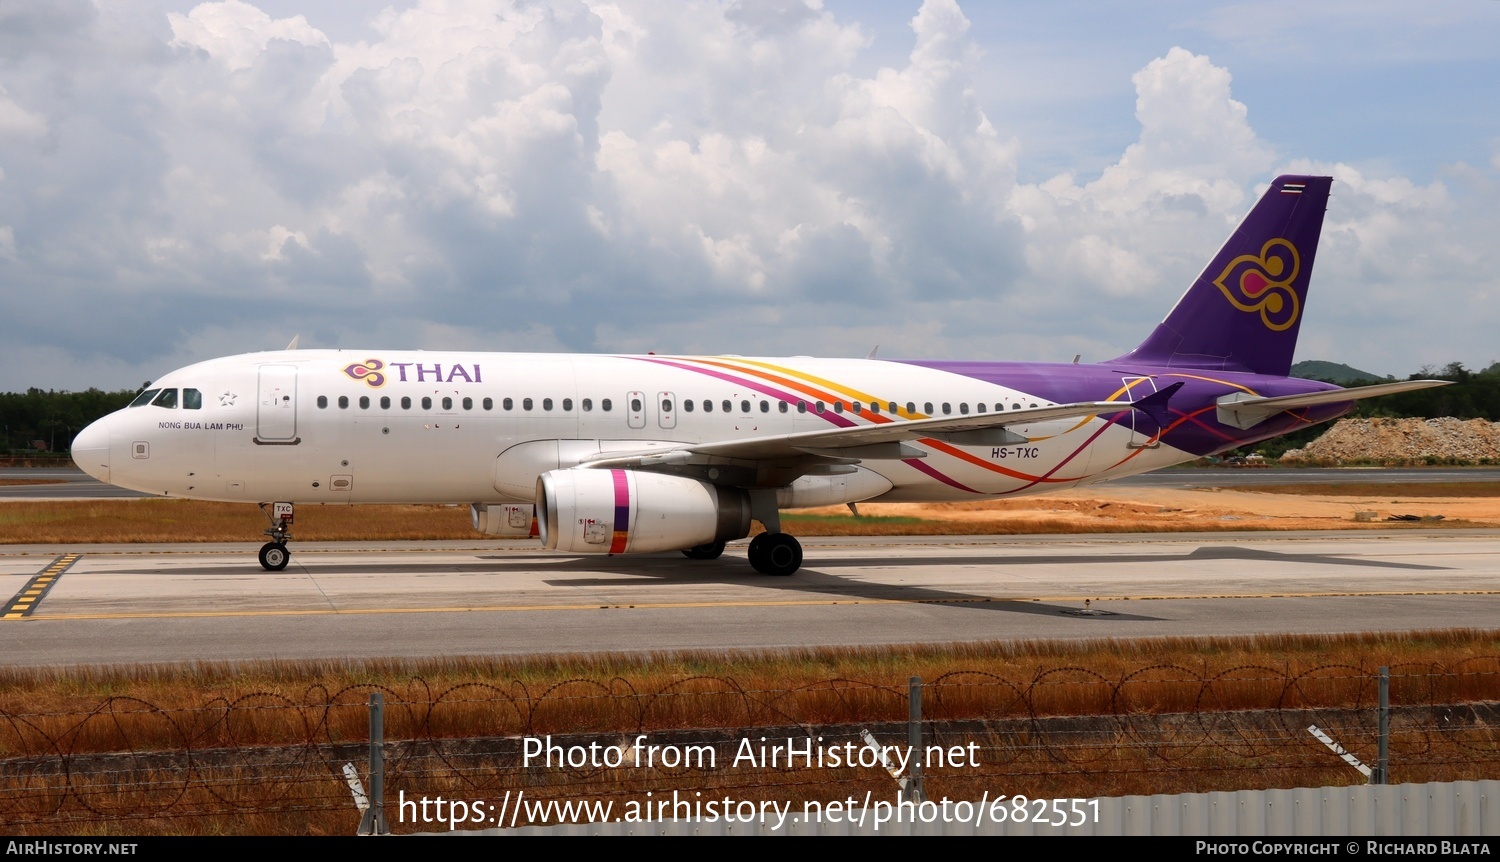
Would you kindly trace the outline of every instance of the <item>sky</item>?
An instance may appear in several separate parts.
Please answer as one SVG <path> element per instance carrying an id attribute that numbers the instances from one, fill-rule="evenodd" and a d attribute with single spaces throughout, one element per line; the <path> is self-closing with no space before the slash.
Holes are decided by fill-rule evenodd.
<path id="1" fill-rule="evenodd" d="M 0 0 L 0 390 L 130 388 L 194 361 L 288 345 L 355 349 L 703 353 L 922 358 L 1104 362 L 1133 348 L 1163 316 L 1274 177 L 1288 171 L 1335 177 L 1297 354 L 1399 376 L 1456 361 L 1482 369 L 1500 354 L 1500 0 L 1291 2 L 979 3 L 847 0 L 740 2 L 409 2 L 91 0 Z"/>

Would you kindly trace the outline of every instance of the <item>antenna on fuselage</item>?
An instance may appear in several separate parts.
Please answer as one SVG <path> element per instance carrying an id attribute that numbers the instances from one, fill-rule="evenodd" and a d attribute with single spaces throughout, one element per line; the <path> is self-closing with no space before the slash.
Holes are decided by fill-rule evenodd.
<path id="1" fill-rule="evenodd" d="M 877 343 L 871 350 L 867 356 L 867 360 L 871 360 L 875 359 L 878 351 L 879 346 Z"/>
<path id="2" fill-rule="evenodd" d="M 300 334 L 295 334 L 285 349 L 289 351 L 298 349 L 298 345 L 300 338 Z"/>

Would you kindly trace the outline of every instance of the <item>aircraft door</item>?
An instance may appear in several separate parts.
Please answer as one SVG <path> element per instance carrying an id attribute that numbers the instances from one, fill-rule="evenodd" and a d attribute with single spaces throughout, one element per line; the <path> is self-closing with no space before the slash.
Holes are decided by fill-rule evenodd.
<path id="1" fill-rule="evenodd" d="M 677 403 L 674 394 L 670 392 L 659 392 L 657 398 L 657 404 L 659 408 L 658 421 L 661 428 L 670 429 L 675 428 L 675 420 Z"/>
<path id="2" fill-rule="evenodd" d="M 1137 425 L 1143 418 L 1138 410 L 1130 410 L 1128 421 L 1131 433 L 1127 446 L 1132 449 L 1151 448 L 1159 448 L 1161 444 L 1159 439 L 1153 440 L 1155 425 L 1148 419 L 1144 419 L 1145 426 L 1152 429 L 1149 433 L 1143 428 L 1138 430 Z M 1126 390 L 1121 399 L 1134 401 L 1157 392 L 1155 378 L 1140 376 L 1128 376 L 1122 378 Z"/>
<path id="3" fill-rule="evenodd" d="M 256 443 L 290 444 L 298 442 L 296 436 L 297 372 L 295 366 L 285 365 L 261 365 L 259 371 L 259 396 L 258 401 Z"/>

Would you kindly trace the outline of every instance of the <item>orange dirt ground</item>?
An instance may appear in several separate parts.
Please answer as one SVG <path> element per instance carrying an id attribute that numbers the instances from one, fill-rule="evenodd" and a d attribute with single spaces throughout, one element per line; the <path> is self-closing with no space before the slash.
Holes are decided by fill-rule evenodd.
<path id="1" fill-rule="evenodd" d="M 1442 516 L 1442 520 L 1416 522 L 1425 527 L 1443 525 L 1500 526 L 1500 496 L 1421 497 L 1396 494 L 1348 496 L 1303 495 L 1208 488 L 1200 489 L 1134 488 L 1102 485 L 1010 500 L 933 504 L 859 504 L 861 516 L 899 516 L 938 520 L 986 522 L 1027 520 L 1057 524 L 1070 531 L 1143 529 L 1170 530 L 1274 529 L 1281 530 L 1389 527 L 1391 515 Z M 806 511 L 814 514 L 847 515 L 847 507 L 839 506 Z M 1376 512 L 1369 522 L 1356 521 L 1356 512 Z"/>

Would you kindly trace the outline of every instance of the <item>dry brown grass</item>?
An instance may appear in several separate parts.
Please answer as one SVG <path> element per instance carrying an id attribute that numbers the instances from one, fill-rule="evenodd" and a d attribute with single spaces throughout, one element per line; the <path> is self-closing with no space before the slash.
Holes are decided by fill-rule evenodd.
<path id="1" fill-rule="evenodd" d="M 79 543 L 236 542 L 255 540 L 268 523 L 256 508 L 242 504 L 160 499 L 127 499 L 121 500 L 20 502 L 0 504 L 0 544 Z M 294 537 L 303 541 L 420 540 L 478 540 L 484 537 L 471 529 L 467 507 L 424 505 L 364 505 L 360 506 L 300 506 L 297 511 Z M 955 520 L 908 517 L 863 517 L 791 514 L 783 517 L 787 528 L 802 536 L 848 536 L 1018 534 L 1167 531 L 1183 528 L 1178 523 L 1108 523 L 1080 524 L 1061 519 L 1013 519 Z M 1203 530 L 1246 529 L 1244 524 L 1203 524 Z"/>
<path id="2" fill-rule="evenodd" d="M 716 741 L 726 761 L 742 736 L 817 734 L 837 745 L 863 726 L 899 741 L 909 676 L 922 676 L 930 743 L 977 746 L 982 767 L 929 770 L 928 795 L 975 799 L 987 791 L 1047 798 L 1354 783 L 1359 777 L 1304 733 L 1309 713 L 1368 760 L 1377 666 L 1392 668 L 1392 705 L 1409 707 L 1392 740 L 1399 781 L 1453 780 L 1500 776 L 1500 739 L 1483 723 L 1455 721 L 1465 704 L 1500 701 L 1500 639 L 1494 631 L 1450 631 L 1408 635 L 1283 636 L 1062 643 L 1050 642 L 639 656 L 610 655 L 363 662 L 260 662 L 238 665 L 0 670 L 0 809 L 15 829 L 34 834 L 351 834 L 357 821 L 337 767 L 362 757 L 370 692 L 384 692 L 391 767 L 386 794 L 496 801 L 506 792 L 524 790 L 530 798 L 636 800 L 677 790 L 796 802 L 894 793 L 877 769 L 523 769 L 516 755 L 516 736 L 554 734 L 567 743 L 628 741 L 641 732 L 658 741 Z M 61 755 L 69 759 L 67 773 L 38 769 Z M 1421 709 L 1446 704 L 1440 723 Z M 175 761 L 149 758 L 156 751 L 177 752 Z M 436 828 L 408 823 L 397 831 Z"/>
<path id="3" fill-rule="evenodd" d="M 275 662 L 155 666 L 0 669 L 0 710 L 8 714 L 92 715 L 111 698 L 109 728 L 134 723 L 146 735 L 159 714 L 232 704 L 297 705 L 316 703 L 361 714 L 368 692 L 381 689 L 400 701 L 458 703 L 501 700 L 514 704 L 507 718 L 486 707 L 482 722 L 461 720 L 462 708 L 443 718 L 444 735 L 715 727 L 731 721 L 774 721 L 773 714 L 747 715 L 747 692 L 759 703 L 792 702 L 804 719 L 833 723 L 867 720 L 904 720 L 906 681 L 913 675 L 948 686 L 949 717 L 1100 714 L 1122 708 L 1130 712 L 1167 712 L 1345 705 L 1355 693 L 1346 682 L 1351 673 L 1364 679 L 1380 664 L 1401 671 L 1462 668 L 1491 674 L 1443 693 L 1460 701 L 1500 699 L 1500 635 L 1492 631 L 1457 630 L 1420 634 L 1155 639 L 1090 643 L 1010 642 L 733 653 L 690 652 L 648 657 L 611 654 L 525 658 L 456 658 L 415 661 Z M 258 743 L 287 742 L 301 731 L 284 725 L 290 736 L 246 726 L 243 733 Z M 365 730 L 360 716 L 347 726 L 332 718 L 342 738 L 358 738 Z M 113 750 L 107 731 L 85 750 Z M 621 706 L 622 694 L 654 693 L 650 699 Z"/>
<path id="4" fill-rule="evenodd" d="M 1463 498 L 1500 496 L 1500 482 L 1490 481 L 1468 482 L 1422 482 L 1406 483 L 1384 482 L 1358 483 L 1319 483 L 1247 486 L 1244 490 L 1263 493 L 1309 496 L 1386 497 L 1413 498 Z"/>
<path id="5" fill-rule="evenodd" d="M 119 500 L 13 502 L 0 504 L 0 543 L 68 543 L 238 542 L 255 540 L 269 524 L 257 508 L 251 505 L 166 499 L 123 499 Z M 466 507 L 409 505 L 299 506 L 293 535 L 300 540 L 320 541 L 476 539 Z"/>

